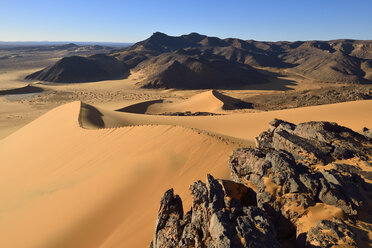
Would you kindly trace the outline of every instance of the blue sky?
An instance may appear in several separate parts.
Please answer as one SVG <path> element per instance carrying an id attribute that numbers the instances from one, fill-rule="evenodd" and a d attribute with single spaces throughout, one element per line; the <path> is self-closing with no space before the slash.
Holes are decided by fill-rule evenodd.
<path id="1" fill-rule="evenodd" d="M 27 0 L 0 0 L 0 41 L 88 41 L 121 42 L 135 42 L 149 37 L 153 32 L 158 31 L 173 35 L 185 34 L 193 32 L 224 38 L 229 37 L 235 37 L 243 39 L 268 40 L 274 41 L 283 40 L 325 40 L 342 38 L 361 39 L 372 39 L 372 0 L 265 0 L 213 1 L 205 0 L 193 1 L 166 0 L 146 1 L 138 0 L 134 1 L 116 0 Z"/>

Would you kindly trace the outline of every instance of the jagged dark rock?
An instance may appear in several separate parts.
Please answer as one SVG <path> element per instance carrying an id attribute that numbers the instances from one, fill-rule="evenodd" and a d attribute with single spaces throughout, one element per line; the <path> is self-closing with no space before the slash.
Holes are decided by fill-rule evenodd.
<path id="1" fill-rule="evenodd" d="M 166 191 L 161 200 L 160 208 L 155 230 L 155 234 L 153 242 L 154 247 L 160 247 L 164 248 L 169 247 L 176 247 L 180 238 L 182 234 L 181 220 L 183 219 L 183 209 L 182 202 L 179 196 L 174 194 L 173 189 L 169 189 L 171 190 Z"/>
<path id="2" fill-rule="evenodd" d="M 230 181 L 217 180 L 208 174 L 206 183 L 199 181 L 195 182 L 190 188 L 193 199 L 191 210 L 185 214 L 181 221 L 180 218 L 182 211 L 179 210 L 178 198 L 174 196 L 172 190 L 167 191 L 162 198 L 154 239 L 150 246 L 155 248 L 160 247 L 259 247 L 281 247 L 275 236 L 275 231 L 270 221 L 265 213 L 259 207 L 247 205 L 250 204 L 255 204 L 255 196 L 252 190 L 243 185 Z"/>

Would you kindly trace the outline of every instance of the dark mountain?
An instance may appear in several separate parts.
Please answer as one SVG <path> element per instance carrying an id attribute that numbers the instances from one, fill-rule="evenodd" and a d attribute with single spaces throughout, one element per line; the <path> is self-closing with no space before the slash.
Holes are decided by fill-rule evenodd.
<path id="1" fill-rule="evenodd" d="M 90 57 L 63 61 L 63 67 L 68 67 L 68 73 L 59 73 L 56 78 L 56 66 L 60 68 L 60 61 L 55 65 L 40 72 L 29 75 L 27 79 L 47 80 L 57 82 L 78 82 L 88 78 L 96 81 L 110 78 L 114 75 L 128 74 L 128 68 L 135 72 L 141 72 L 142 78 L 137 84 L 142 87 L 207 88 L 224 88 L 239 87 L 250 84 L 267 82 L 269 78 L 260 73 L 256 68 L 263 70 L 274 68 L 283 68 L 314 80 L 328 82 L 367 83 L 372 81 L 372 41 L 349 40 L 278 42 L 265 42 L 250 40 L 244 40 L 232 38 L 223 39 L 192 33 L 180 36 L 169 36 L 163 33 L 157 32 L 145 40 L 137 43 L 130 47 L 112 52 L 108 57 L 114 58 L 111 62 L 107 58 L 98 62 Z M 123 68 L 122 72 L 116 71 L 112 73 L 107 71 L 111 64 L 115 64 L 114 69 Z M 104 70 L 103 60 L 108 63 Z M 76 75 L 82 71 L 85 75 Z"/>
<path id="2" fill-rule="evenodd" d="M 264 83 L 268 78 L 260 73 L 249 65 L 245 65 L 237 62 L 224 59 L 212 58 L 205 55 L 191 55 L 182 50 L 174 53 L 165 53 L 144 61 L 133 70 L 147 76 L 139 85 L 145 88 L 185 88 L 194 89 L 217 88 L 226 88 L 241 87 L 250 84 Z"/>
<path id="3" fill-rule="evenodd" d="M 193 47 L 198 46 L 199 42 L 207 38 L 207 36 L 196 34 L 198 33 L 192 33 L 188 35 L 184 35 L 177 37 L 169 36 L 163 33 L 157 32 L 152 35 L 152 36 L 145 40 L 137 43 L 132 46 L 129 50 L 144 49 L 151 50 L 159 52 L 167 52 L 172 51 L 183 48 L 189 47 Z"/>
<path id="4" fill-rule="evenodd" d="M 61 83 L 66 82 L 84 82 L 97 81 L 124 77 L 128 75 L 129 71 L 125 64 L 113 57 L 101 54 L 99 54 L 86 57 L 74 56 L 70 57 L 66 57 L 57 62 L 55 65 L 51 66 L 27 76 L 26 79 L 38 80 L 52 82 L 57 82 Z"/>

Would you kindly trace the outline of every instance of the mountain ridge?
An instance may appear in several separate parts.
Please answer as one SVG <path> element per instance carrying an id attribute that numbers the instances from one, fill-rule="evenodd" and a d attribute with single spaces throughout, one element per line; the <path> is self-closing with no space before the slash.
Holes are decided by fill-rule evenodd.
<path id="1" fill-rule="evenodd" d="M 290 42 L 286 41 L 272 42 L 249 40 L 230 38 L 222 39 L 194 33 L 178 36 L 172 36 L 156 31 L 152 36 L 127 48 L 115 51 L 108 55 L 113 57 L 135 72 L 139 72 L 145 77 L 138 83 L 138 87 L 152 88 L 235 88 L 251 84 L 264 83 L 270 81 L 269 77 L 259 72 L 256 68 L 278 68 L 285 69 L 316 81 L 351 83 L 371 83 L 372 69 L 370 65 L 372 60 L 372 41 L 344 39 L 325 41 L 300 41 Z M 37 75 L 53 73 L 42 69 L 43 73 L 29 75 L 26 79 L 41 80 L 56 78 L 53 76 L 41 77 Z M 76 78 L 73 82 L 80 82 L 104 80 L 101 78 L 94 80 L 90 77 Z M 217 63 L 221 64 L 216 68 L 206 71 L 202 69 Z M 199 66 L 190 68 L 190 60 L 194 60 Z M 57 82 L 69 82 L 69 79 L 61 78 Z M 172 67 L 164 66 L 170 62 L 176 65 Z M 112 79 L 113 75 L 109 74 L 103 79 Z M 236 71 L 243 71 L 237 75 Z M 218 73 L 222 71 L 223 77 Z M 124 74 L 129 75 L 126 70 Z"/>

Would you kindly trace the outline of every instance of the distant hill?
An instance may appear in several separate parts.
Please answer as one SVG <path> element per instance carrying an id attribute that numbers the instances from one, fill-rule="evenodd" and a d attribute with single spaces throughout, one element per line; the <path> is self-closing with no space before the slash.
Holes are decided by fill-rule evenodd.
<path id="1" fill-rule="evenodd" d="M 73 83 L 78 82 L 98 81 L 108 79 L 114 79 L 124 77 L 130 72 L 124 63 L 111 56 L 100 54 L 91 56 L 85 57 L 76 56 L 66 57 L 60 60 L 55 64 L 42 70 L 27 76 L 25 79 L 34 79 L 44 81 L 63 83 L 64 82 L 69 82 Z"/>
<path id="2" fill-rule="evenodd" d="M 350 40 L 278 42 L 265 42 L 232 38 L 222 39 L 194 33 L 173 37 L 157 31 L 150 37 L 127 48 L 115 51 L 108 55 L 123 63 L 126 74 L 129 68 L 133 72 L 139 72 L 142 76 L 138 83 L 139 87 L 156 88 L 226 88 L 239 87 L 251 84 L 264 83 L 269 80 L 268 76 L 261 73 L 256 68 L 262 69 L 269 68 L 283 68 L 315 80 L 327 82 L 362 83 L 369 83 L 372 79 L 372 41 Z M 70 75 L 67 79 L 61 75 L 57 82 L 79 82 L 80 75 Z M 55 77 L 46 75 L 53 72 L 44 70 L 44 79 L 55 80 Z M 44 80 L 33 74 L 26 77 L 29 79 Z M 104 78 L 104 74 L 99 72 L 100 78 Z M 74 64 L 79 67 L 84 64 Z M 107 77 L 112 78 L 110 72 Z"/>

